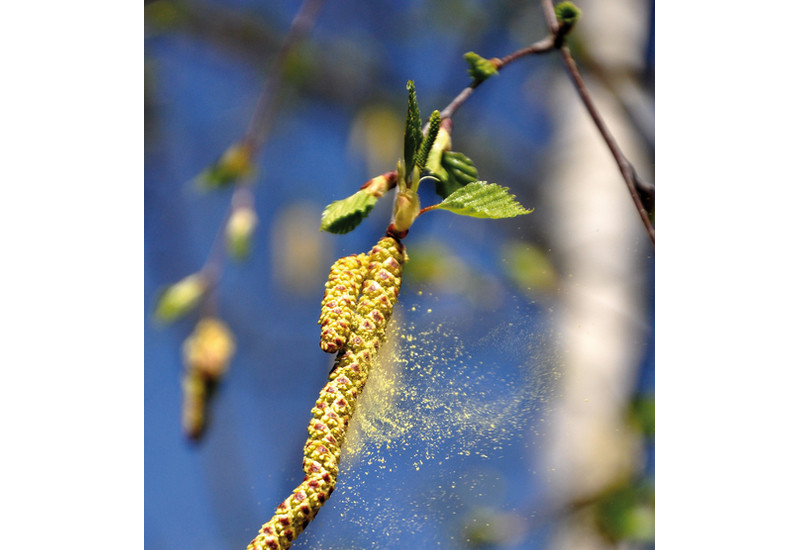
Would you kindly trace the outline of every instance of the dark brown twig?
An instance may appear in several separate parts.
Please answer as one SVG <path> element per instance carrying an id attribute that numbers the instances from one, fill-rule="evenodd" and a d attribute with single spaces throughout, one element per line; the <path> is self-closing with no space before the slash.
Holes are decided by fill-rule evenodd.
<path id="1" fill-rule="evenodd" d="M 650 219 L 649 214 L 642 201 L 642 196 L 654 198 L 654 188 L 648 188 L 637 175 L 633 166 L 623 154 L 616 141 L 596 108 L 569 48 L 567 44 L 561 43 L 559 50 L 575 87 L 581 99 L 608 147 L 618 166 L 638 213 L 654 246 L 655 243 L 655 231 Z M 555 11 L 552 0 L 543 0 L 542 4 L 548 24 L 554 36 L 558 36 L 559 32 Z"/>
<path id="2" fill-rule="evenodd" d="M 568 46 L 563 45 L 560 50 L 563 59 L 574 84 L 586 108 L 602 136 L 617 164 L 633 200 L 638 213 L 641 218 L 653 244 L 655 244 L 655 232 L 648 213 L 642 202 L 637 186 L 637 181 L 640 181 L 632 165 L 621 151 L 619 147 L 599 113 L 588 91 Z"/>

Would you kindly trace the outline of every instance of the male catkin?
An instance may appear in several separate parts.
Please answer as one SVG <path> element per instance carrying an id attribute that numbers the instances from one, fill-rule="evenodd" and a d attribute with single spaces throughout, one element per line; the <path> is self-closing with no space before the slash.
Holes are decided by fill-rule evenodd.
<path id="1" fill-rule="evenodd" d="M 359 254 L 344 257 L 336 261 L 331 267 L 325 289 L 319 321 L 321 331 L 320 340 L 320 346 L 323 351 L 330 353 L 336 353 L 344 347 L 350 334 L 358 296 L 368 267 L 368 259 L 366 254 Z"/>
<path id="2" fill-rule="evenodd" d="M 386 328 L 399 292 L 405 255 L 402 245 L 392 237 L 383 237 L 369 253 L 367 269 L 355 311 L 351 332 L 344 348 L 338 353 L 334 367 L 312 411 L 312 418 L 308 427 L 309 436 L 304 449 L 303 467 L 305 478 L 289 497 L 279 505 L 272 519 L 263 525 L 259 533 L 248 546 L 248 550 L 287 550 L 315 516 L 334 489 L 339 469 L 339 459 L 347 426 L 354 412 L 356 399 L 364 387 L 376 353 L 386 334 Z"/>

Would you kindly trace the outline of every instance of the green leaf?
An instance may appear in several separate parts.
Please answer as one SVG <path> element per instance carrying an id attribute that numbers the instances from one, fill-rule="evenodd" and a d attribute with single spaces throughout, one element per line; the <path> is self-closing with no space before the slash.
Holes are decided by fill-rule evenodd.
<path id="1" fill-rule="evenodd" d="M 498 73 L 496 66 L 490 61 L 473 52 L 468 52 L 463 55 L 469 66 L 468 72 L 472 78 L 480 82 Z"/>
<path id="2" fill-rule="evenodd" d="M 440 203 L 431 208 L 447 210 L 460 215 L 482 218 L 490 218 L 494 219 L 514 217 L 534 211 L 526 209 L 517 202 L 514 195 L 510 194 L 507 188 L 496 184 L 478 181 L 470 183 L 463 187 L 456 190 Z"/>
<path id="3" fill-rule="evenodd" d="M 446 198 L 455 191 L 470 183 L 477 181 L 478 177 L 478 172 L 471 159 L 462 153 L 451 151 L 444 151 L 441 156 L 439 171 L 433 172 L 438 179 L 436 186 L 436 191 L 439 196 Z"/>
<path id="4" fill-rule="evenodd" d="M 408 108 L 406 120 L 406 127 L 404 135 L 404 155 L 406 174 L 407 179 L 410 175 L 414 165 L 417 152 L 423 140 L 421 125 L 420 113 L 416 97 L 414 81 L 408 81 L 407 85 L 408 95 Z"/>
<path id="5" fill-rule="evenodd" d="M 435 110 L 431 115 L 427 134 L 422 145 L 419 150 L 416 157 L 416 162 L 421 170 L 425 169 L 429 155 L 438 135 L 441 121 L 439 110 Z"/>
<path id="6" fill-rule="evenodd" d="M 345 199 L 336 201 L 328 205 L 323 212 L 322 216 L 320 229 L 331 233 L 342 234 L 350 232 L 362 222 L 370 213 L 378 199 L 366 190 L 362 189 Z"/>
<path id="7" fill-rule="evenodd" d="M 471 159 L 462 153 L 451 151 L 447 151 L 442 156 L 442 164 L 445 169 L 458 179 L 460 184 L 465 185 L 477 180 L 478 171 Z"/>

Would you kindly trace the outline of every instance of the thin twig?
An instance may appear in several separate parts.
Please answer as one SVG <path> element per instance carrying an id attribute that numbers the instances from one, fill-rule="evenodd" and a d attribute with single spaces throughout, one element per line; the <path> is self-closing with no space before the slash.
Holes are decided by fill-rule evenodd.
<path id="1" fill-rule="evenodd" d="M 255 155 L 263 144 L 274 120 L 277 107 L 277 88 L 282 78 L 285 64 L 289 54 L 292 50 L 309 32 L 322 5 L 325 0 L 305 0 L 290 25 L 289 30 L 278 52 L 257 104 L 244 140 L 252 149 Z"/>
<path id="2" fill-rule="evenodd" d="M 581 99 L 608 147 L 618 166 L 635 206 L 653 245 L 655 244 L 655 231 L 646 208 L 644 207 L 640 193 L 652 195 L 655 189 L 647 189 L 639 178 L 633 166 L 622 152 L 610 131 L 600 115 L 591 97 L 569 48 L 566 44 L 562 43 L 559 49 L 570 76 Z M 552 31 L 556 37 L 558 33 L 558 23 L 554 32 L 552 22 L 556 20 L 555 11 L 552 0 L 542 0 L 545 16 Z"/>
<path id="3" fill-rule="evenodd" d="M 531 45 L 516 51 L 508 55 L 501 59 L 492 59 L 493 63 L 498 71 L 521 58 L 530 55 L 545 53 L 553 49 L 555 43 L 552 35 Z M 454 98 L 440 113 L 441 120 L 452 118 L 455 113 L 466 101 L 470 97 L 474 91 L 484 80 L 475 79 Z M 427 122 L 423 130 L 423 134 L 427 134 L 428 125 Z"/>
<path id="4" fill-rule="evenodd" d="M 553 4 L 551 0 L 542 0 L 542 7 L 547 24 L 551 34 L 556 35 L 559 29 L 559 25 Z"/>
<path id="5" fill-rule="evenodd" d="M 277 111 L 277 91 L 283 76 L 285 62 L 293 48 L 308 34 L 325 0 L 305 0 L 293 19 L 272 66 L 241 144 L 248 148 L 251 161 L 257 157 L 266 140 Z M 225 261 L 225 229 L 232 215 L 237 208 L 247 207 L 252 208 L 254 203 L 254 186 L 250 176 L 236 181 L 229 208 L 217 232 L 206 260 L 201 270 L 209 285 L 209 289 L 214 289 L 220 278 Z M 216 303 L 212 291 L 206 293 L 204 307 L 213 311 Z"/>
<path id="6" fill-rule="evenodd" d="M 588 91 L 568 46 L 563 45 L 560 50 L 563 59 L 574 84 L 586 108 L 602 136 L 617 164 L 630 193 L 632 199 L 653 244 L 655 244 L 655 231 L 650 220 L 649 214 L 643 204 L 637 188 L 638 177 L 633 166 L 623 154 L 599 113 Z"/>
<path id="7" fill-rule="evenodd" d="M 517 60 L 528 55 L 545 53 L 551 50 L 554 46 L 554 36 L 550 36 L 504 57 L 496 64 L 496 68 L 499 70 Z"/>
<path id="8" fill-rule="evenodd" d="M 232 195 L 229 207 L 223 221 L 220 225 L 215 236 L 205 263 L 201 269 L 201 273 L 210 288 L 214 288 L 217 284 L 221 275 L 222 267 L 225 261 L 226 252 L 225 249 L 225 230 L 227 222 L 235 211 L 240 208 L 252 208 L 254 199 L 250 186 L 236 186 Z M 209 296 L 213 293 L 209 292 Z"/>

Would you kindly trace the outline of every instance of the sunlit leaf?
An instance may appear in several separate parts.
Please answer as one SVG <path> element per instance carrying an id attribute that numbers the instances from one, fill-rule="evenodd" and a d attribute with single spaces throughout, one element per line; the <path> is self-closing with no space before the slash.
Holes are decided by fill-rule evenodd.
<path id="1" fill-rule="evenodd" d="M 515 196 L 509 192 L 507 188 L 493 183 L 481 182 L 473 182 L 456 190 L 440 203 L 432 208 L 447 210 L 460 215 L 482 218 L 507 218 L 527 214 L 534 211 L 526 209 L 516 201 Z"/>
<path id="2" fill-rule="evenodd" d="M 351 231 L 360 224 L 362 220 L 366 218 L 372 210 L 378 199 L 366 190 L 362 189 L 349 197 L 332 203 L 327 206 L 323 212 L 320 229 L 332 233 L 343 234 Z"/>

